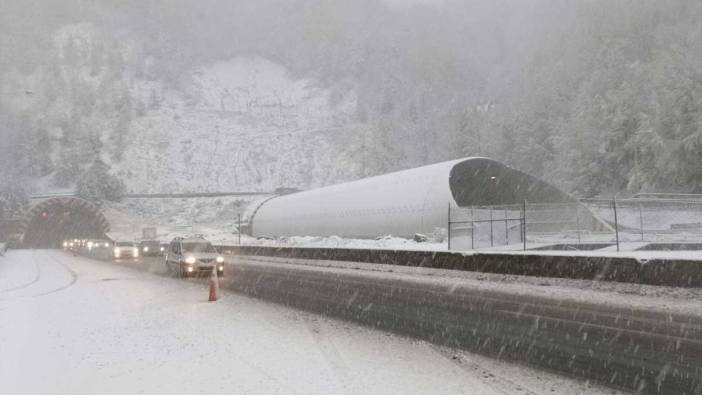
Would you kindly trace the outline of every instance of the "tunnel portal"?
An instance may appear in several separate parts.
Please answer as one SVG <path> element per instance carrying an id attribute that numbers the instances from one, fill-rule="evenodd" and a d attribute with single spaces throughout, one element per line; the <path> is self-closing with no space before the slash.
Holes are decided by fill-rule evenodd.
<path id="1" fill-rule="evenodd" d="M 92 238 L 99 239 L 104 238 L 109 229 L 109 223 L 97 206 L 86 200 L 76 197 L 58 197 L 48 199 L 34 205 L 27 216 L 24 226 L 23 244 L 30 248 L 60 248 L 63 240 L 77 238 Z"/>

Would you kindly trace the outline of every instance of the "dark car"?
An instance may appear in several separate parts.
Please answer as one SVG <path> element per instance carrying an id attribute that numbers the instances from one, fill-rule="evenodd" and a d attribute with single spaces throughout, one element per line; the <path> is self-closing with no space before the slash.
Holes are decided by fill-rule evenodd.
<path id="1" fill-rule="evenodd" d="M 161 242 L 154 240 L 145 240 L 138 243 L 138 248 L 142 256 L 159 256 L 163 255 L 164 249 L 161 248 Z"/>

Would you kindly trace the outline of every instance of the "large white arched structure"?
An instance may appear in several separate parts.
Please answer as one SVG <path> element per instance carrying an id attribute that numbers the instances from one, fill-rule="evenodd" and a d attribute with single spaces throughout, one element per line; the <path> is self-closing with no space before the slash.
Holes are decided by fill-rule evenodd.
<path id="1" fill-rule="evenodd" d="M 257 205 L 249 221 L 249 231 L 254 236 L 325 236 L 336 235 L 344 237 L 369 238 L 385 235 L 410 237 L 416 233 L 429 233 L 438 228 L 446 228 L 449 203 L 453 206 L 468 206 L 516 204 L 526 199 L 533 202 L 573 202 L 572 198 L 556 188 L 524 173 L 487 158 L 465 158 L 387 174 L 298 193 L 275 197 Z"/>

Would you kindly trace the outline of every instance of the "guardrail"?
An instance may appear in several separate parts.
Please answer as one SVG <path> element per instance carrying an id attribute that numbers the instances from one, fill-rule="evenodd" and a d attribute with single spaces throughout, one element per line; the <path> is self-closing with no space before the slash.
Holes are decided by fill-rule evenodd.
<path id="1" fill-rule="evenodd" d="M 674 200 L 695 200 L 702 201 L 702 194 L 677 193 L 638 193 L 633 196 L 634 199 L 641 198 L 669 199 Z"/>

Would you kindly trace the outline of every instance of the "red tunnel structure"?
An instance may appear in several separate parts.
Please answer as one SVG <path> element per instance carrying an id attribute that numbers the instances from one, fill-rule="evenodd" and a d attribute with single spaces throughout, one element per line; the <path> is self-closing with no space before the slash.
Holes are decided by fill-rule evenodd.
<path id="1" fill-rule="evenodd" d="M 110 229 L 109 222 L 98 207 L 94 204 L 82 198 L 61 196 L 50 198 L 34 204 L 29 211 L 25 220 L 21 225 L 23 245 L 33 248 L 59 248 L 63 239 L 80 238 L 105 238 Z"/>

